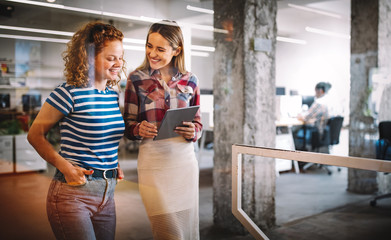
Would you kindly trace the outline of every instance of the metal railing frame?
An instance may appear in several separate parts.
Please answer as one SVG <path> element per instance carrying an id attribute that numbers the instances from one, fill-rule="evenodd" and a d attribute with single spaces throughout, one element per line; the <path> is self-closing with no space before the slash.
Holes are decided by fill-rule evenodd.
<path id="1" fill-rule="evenodd" d="M 255 239 L 264 240 L 270 240 L 243 210 L 241 201 L 242 193 L 242 156 L 243 154 L 274 158 L 279 158 L 304 162 L 323 164 L 357 169 L 370 170 L 381 172 L 391 172 L 391 161 L 386 161 L 375 159 L 355 157 L 338 156 L 334 155 L 320 153 L 297 151 L 276 149 L 272 148 L 260 147 L 235 144 L 232 147 L 232 213 L 250 233 Z"/>

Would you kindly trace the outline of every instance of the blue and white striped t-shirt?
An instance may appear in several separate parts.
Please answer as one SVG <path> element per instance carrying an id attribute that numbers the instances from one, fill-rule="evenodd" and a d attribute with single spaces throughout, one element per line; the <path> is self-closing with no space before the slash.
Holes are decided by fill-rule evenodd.
<path id="1" fill-rule="evenodd" d="M 117 168 L 118 164 L 118 148 L 121 137 L 122 138 L 125 127 L 123 118 L 119 108 L 119 97 L 117 92 L 110 88 L 106 88 L 104 92 L 93 88 L 87 88 L 77 87 L 63 83 L 55 89 L 46 100 L 48 103 L 63 113 L 65 116 L 60 122 L 61 144 L 61 156 L 72 163 L 80 166 L 84 168 L 109 169 Z"/>

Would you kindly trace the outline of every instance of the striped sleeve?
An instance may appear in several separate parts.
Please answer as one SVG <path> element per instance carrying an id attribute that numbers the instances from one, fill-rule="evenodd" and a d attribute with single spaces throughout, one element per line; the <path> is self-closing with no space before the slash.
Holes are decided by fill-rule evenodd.
<path id="1" fill-rule="evenodd" d="M 46 101 L 47 102 L 61 112 L 66 116 L 72 111 L 74 103 L 73 98 L 69 90 L 70 86 L 69 85 L 68 87 L 66 83 L 60 85 L 52 91 Z"/>

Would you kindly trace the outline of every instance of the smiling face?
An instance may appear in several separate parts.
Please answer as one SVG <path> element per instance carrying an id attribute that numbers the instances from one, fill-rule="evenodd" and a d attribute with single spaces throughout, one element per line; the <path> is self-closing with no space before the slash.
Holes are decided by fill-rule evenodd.
<path id="1" fill-rule="evenodd" d="M 157 70 L 163 70 L 167 68 L 171 67 L 171 61 L 173 57 L 178 55 L 181 51 L 180 47 L 174 50 L 169 43 L 161 34 L 155 32 L 148 35 L 148 41 L 146 45 L 146 55 L 149 62 L 151 68 Z"/>
<path id="2" fill-rule="evenodd" d="M 108 80 L 117 80 L 123 65 L 123 47 L 122 42 L 118 40 L 113 41 L 106 41 L 105 45 L 100 53 L 97 54 L 95 58 L 95 82 L 102 82 Z"/>

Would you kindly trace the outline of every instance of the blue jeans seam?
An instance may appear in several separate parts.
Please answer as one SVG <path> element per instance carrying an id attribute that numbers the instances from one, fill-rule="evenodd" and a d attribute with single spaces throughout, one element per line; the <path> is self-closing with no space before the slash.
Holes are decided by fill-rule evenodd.
<path id="1" fill-rule="evenodd" d="M 59 179 L 55 179 L 55 188 L 52 189 L 51 193 L 53 197 L 55 210 L 55 214 L 54 212 L 56 218 L 60 224 L 61 228 L 62 239 L 66 239 L 66 236 L 64 230 L 63 224 L 61 220 L 61 218 L 59 214 L 59 211 L 57 207 L 58 199 L 58 193 L 60 192 L 60 188 L 62 187 L 61 181 Z M 57 189 L 57 191 L 54 195 L 54 190 Z"/>
<path id="2" fill-rule="evenodd" d="M 106 184 L 104 193 L 103 197 L 102 202 L 98 208 L 99 211 L 102 211 L 105 206 L 109 201 L 109 200 L 108 198 L 105 205 L 105 200 L 108 194 L 109 184 L 109 180 L 107 179 L 105 179 Z"/>

